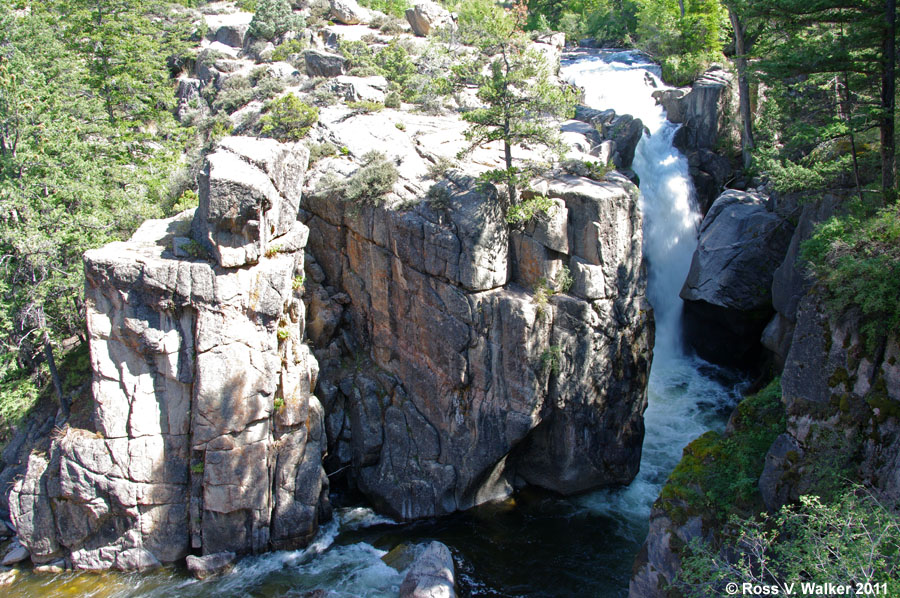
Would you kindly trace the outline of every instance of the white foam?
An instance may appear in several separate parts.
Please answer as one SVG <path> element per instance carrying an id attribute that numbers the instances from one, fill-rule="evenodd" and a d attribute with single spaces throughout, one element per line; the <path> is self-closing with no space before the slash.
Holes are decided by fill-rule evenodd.
<path id="1" fill-rule="evenodd" d="M 697 228 L 701 219 L 696 203 L 687 160 L 672 144 L 678 126 L 666 121 L 665 112 L 652 97 L 653 91 L 666 88 L 659 78 L 659 69 L 640 54 L 627 52 L 602 52 L 597 55 L 576 58 L 561 69 L 561 76 L 585 90 L 585 104 L 596 109 L 609 109 L 641 119 L 647 129 L 637 146 L 632 167 L 640 179 L 641 205 L 644 221 L 644 251 L 649 264 L 648 296 L 654 308 L 656 336 L 649 386 L 649 405 L 645 413 L 645 435 L 640 471 L 633 483 L 624 489 L 598 492 L 582 498 L 579 503 L 593 512 L 608 516 L 620 522 L 622 535 L 628 537 L 644 528 L 652 504 L 669 474 L 680 459 L 684 446 L 712 427 L 721 426 L 720 411 L 737 400 L 739 391 L 703 374 L 700 368 L 710 368 L 709 364 L 685 353 L 681 341 L 681 321 L 682 303 L 679 294 L 688 272 L 697 240 Z"/>

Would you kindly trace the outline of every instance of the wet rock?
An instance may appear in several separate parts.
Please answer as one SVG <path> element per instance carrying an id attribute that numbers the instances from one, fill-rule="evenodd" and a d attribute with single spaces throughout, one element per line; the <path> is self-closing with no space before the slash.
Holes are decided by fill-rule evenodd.
<path id="1" fill-rule="evenodd" d="M 43 565 L 38 565 L 33 568 L 33 572 L 39 574 L 43 574 L 56 575 L 65 572 L 67 569 L 66 562 L 62 559 L 59 559 Z"/>
<path id="2" fill-rule="evenodd" d="M 428 1 L 418 2 L 412 7 L 406 10 L 405 15 L 415 35 L 424 37 L 429 35 L 432 30 L 454 24 L 450 12 L 434 2 Z"/>
<path id="3" fill-rule="evenodd" d="M 220 552 L 199 557 L 191 555 L 186 558 L 186 562 L 188 569 L 193 577 L 200 580 L 226 572 L 232 568 L 237 559 L 237 555 L 232 552 Z"/>
<path id="4" fill-rule="evenodd" d="M 26 547 L 21 544 L 18 540 L 14 540 L 0 562 L 0 565 L 5 566 L 11 566 L 29 559 L 30 554 Z"/>
<path id="5" fill-rule="evenodd" d="M 452 556 L 446 545 L 435 541 L 426 546 L 413 562 L 408 571 L 399 589 L 399 598 L 455 598 L 455 576 Z"/>

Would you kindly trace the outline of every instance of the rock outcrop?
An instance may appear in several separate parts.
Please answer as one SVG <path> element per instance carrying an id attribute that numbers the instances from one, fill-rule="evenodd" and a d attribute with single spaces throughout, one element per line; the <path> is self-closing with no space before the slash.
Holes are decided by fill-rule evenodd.
<path id="1" fill-rule="evenodd" d="M 811 490 L 847 492 L 845 479 L 858 479 L 881 492 L 888 502 L 900 501 L 900 342 L 895 331 L 890 331 L 873 346 L 860 337 L 858 321 L 852 312 L 840 318 L 830 317 L 817 291 L 814 287 L 800 302 L 797 312 L 796 326 L 782 376 L 782 391 L 787 417 L 787 431 L 775 441 L 767 454 L 765 468 L 760 480 L 760 490 L 767 508 L 774 510 Z"/>
<path id="2" fill-rule="evenodd" d="M 191 548 L 207 554 L 228 551 L 242 553 L 305 545 L 315 533 L 320 516 L 328 516 L 327 479 L 320 463 L 325 446 L 322 408 L 313 394 L 318 367 L 303 339 L 305 311 L 293 281 L 303 270 L 303 251 L 309 232 L 296 217 L 309 152 L 301 145 L 285 145 L 269 140 L 227 137 L 209 157 L 200 181 L 200 208 L 171 219 L 145 222 L 130 240 L 85 253 L 87 319 L 94 379 L 94 429 L 65 428 L 53 441 L 47 455 L 32 453 L 25 475 L 10 492 L 10 509 L 19 537 L 37 564 L 65 555 L 77 569 L 141 569 L 183 559 Z"/>
<path id="3" fill-rule="evenodd" d="M 836 214 L 843 202 L 843 198 L 834 194 L 828 194 L 821 198 L 812 198 L 801 202 L 800 212 L 796 227 L 783 262 L 773 273 L 772 290 L 772 304 L 776 312 L 764 330 L 761 341 L 764 346 L 772 352 L 777 368 L 783 369 L 791 344 L 796 323 L 796 314 L 800 302 L 813 284 L 811 278 L 804 270 L 799 258 L 801 244 L 811 236 L 815 226 Z"/>
<path id="4" fill-rule="evenodd" d="M 739 365 L 752 362 L 758 352 L 760 335 L 772 315 L 772 275 L 784 259 L 794 228 L 787 220 L 769 208 L 768 197 L 729 189 L 717 199 L 702 222 L 698 244 L 681 296 L 685 301 L 685 333 L 688 341 L 700 356 L 712 362 Z"/>
<path id="5" fill-rule="evenodd" d="M 431 31 L 439 28 L 453 25 L 453 18 L 449 11 L 448 11 L 433 1 L 427 0 L 423 2 L 417 2 L 413 7 L 406 10 L 405 15 L 415 35 L 427 37 Z"/>
<path id="6" fill-rule="evenodd" d="M 379 147 L 399 166 L 400 179 L 382 205 L 354 204 L 315 184 L 315 172 L 305 193 L 305 222 L 311 230 L 306 273 L 311 335 L 322 369 L 321 395 L 327 415 L 330 468 L 348 471 L 351 481 L 379 508 L 403 519 L 436 516 L 508 495 L 517 486 L 528 483 L 567 493 L 630 481 L 638 468 L 652 333 L 651 311 L 644 297 L 645 283 L 636 188 L 622 177 L 599 182 L 564 176 L 541 188 L 556 204 L 548 216 L 523 229 L 510 230 L 494 190 L 452 170 L 428 192 L 429 201 L 415 200 L 426 193 L 409 191 L 422 184 L 419 154 L 440 146 L 453 155 L 463 141 L 450 122 L 405 118 L 405 132 L 379 125 L 385 116 L 324 114 L 317 133 L 357 155 Z M 350 158 L 323 159 L 316 169 L 351 175 L 357 167 Z M 566 266 L 573 280 L 567 292 L 548 292 L 557 282 L 549 280 Z M 465 168 L 501 159 L 499 153 L 483 152 Z"/>
<path id="7" fill-rule="evenodd" d="M 681 89 L 656 91 L 653 95 L 666 110 L 668 121 L 682 125 L 673 139 L 674 145 L 687 156 L 701 212 L 705 214 L 724 187 L 732 170 L 729 160 L 721 155 L 720 148 L 740 149 L 739 133 L 736 128 L 737 100 L 733 74 L 715 66 L 705 73 L 694 83 L 689 91 Z"/>
<path id="8" fill-rule="evenodd" d="M 626 114 L 618 116 L 614 110 L 597 110 L 582 106 L 577 106 L 574 119 L 591 124 L 599 134 L 600 138 L 597 146 L 605 145 L 597 155 L 609 156 L 605 163 L 609 163 L 622 170 L 629 169 L 633 163 L 636 147 L 644 132 L 644 126 L 641 120 Z"/>

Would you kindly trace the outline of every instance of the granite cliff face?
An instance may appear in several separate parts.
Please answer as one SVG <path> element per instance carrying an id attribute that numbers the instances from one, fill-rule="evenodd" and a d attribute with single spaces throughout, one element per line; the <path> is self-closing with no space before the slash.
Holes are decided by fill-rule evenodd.
<path id="1" fill-rule="evenodd" d="M 631 481 L 639 462 L 653 321 L 646 299 L 637 190 L 623 176 L 602 182 L 564 175 L 537 185 L 555 207 L 524 228 L 507 225 L 496 194 L 457 170 L 449 170 L 429 193 L 429 201 L 404 204 L 404 195 L 415 189 L 420 152 L 434 161 L 455 151 L 459 138 L 434 131 L 434 122 L 406 121 L 407 134 L 379 126 L 377 117 L 358 115 L 324 128 L 320 134 L 358 155 L 373 147 L 382 147 L 399 166 L 401 178 L 384 206 L 353 204 L 315 186 L 316 171 L 350 170 L 346 158 L 327 159 L 315 167 L 304 195 L 303 220 L 311 230 L 306 273 L 311 337 L 323 372 L 318 392 L 325 406 L 330 469 L 348 470 L 350 481 L 383 510 L 403 519 L 440 515 L 511 494 L 515 487 L 530 483 L 564 493 Z M 572 279 L 566 292 L 549 293 L 565 267 Z M 497 152 L 476 155 L 475 163 L 500 159 Z"/>
<path id="2" fill-rule="evenodd" d="M 441 515 L 504 496 L 528 483 L 568 494 L 632 480 L 639 463 L 653 333 L 652 312 L 644 296 L 646 285 L 636 187 L 619 174 L 597 181 L 564 174 L 534 184 L 553 207 L 526 225 L 507 224 L 497 192 L 458 170 L 447 170 L 437 184 L 428 183 L 428 166 L 465 143 L 458 120 L 407 115 L 405 132 L 383 115 L 361 115 L 339 108 L 324 114 L 314 135 L 348 149 L 307 169 L 307 146 L 253 138 L 227 137 L 207 159 L 200 177 L 200 207 L 172 219 L 146 222 L 130 240 L 86 253 L 88 324 L 94 381 L 93 427 L 60 429 L 46 453 L 29 456 L 26 473 L 10 492 L 10 515 L 34 563 L 64 559 L 81 569 L 139 569 L 184 558 L 188 553 L 257 552 L 305 545 L 330 513 L 326 469 L 340 471 L 380 509 L 402 519 Z M 372 148 L 385 148 L 401 175 L 382 204 L 349 202 L 328 181 L 352 176 Z M 490 150 L 459 166 L 477 174 L 500 156 Z"/>
<path id="3" fill-rule="evenodd" d="M 169 220 L 146 222 L 128 242 L 112 244 L 85 254 L 87 316 L 93 372 L 94 430 L 66 427 L 55 436 L 47 455 L 31 454 L 26 475 L 10 492 L 10 512 L 19 536 L 36 563 L 66 556 L 77 569 L 138 569 L 181 559 L 191 550 L 253 552 L 305 544 L 316 532 L 319 516 L 328 517 L 327 480 L 320 461 L 325 448 L 321 407 L 312 393 L 319 369 L 303 340 L 305 310 L 292 281 L 301 272 L 308 229 L 295 219 L 308 153 L 302 146 L 245 138 L 229 138 L 209 157 L 201 179 L 200 208 Z"/>

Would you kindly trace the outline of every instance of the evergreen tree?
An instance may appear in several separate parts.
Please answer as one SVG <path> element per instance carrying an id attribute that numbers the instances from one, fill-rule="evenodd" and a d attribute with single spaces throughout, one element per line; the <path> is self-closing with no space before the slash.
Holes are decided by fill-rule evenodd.
<path id="1" fill-rule="evenodd" d="M 545 59 L 536 51 L 527 47 L 527 39 L 518 28 L 524 23 L 524 11 L 511 14 L 498 9 L 487 21 L 480 21 L 490 26 L 480 29 L 479 44 L 489 62 L 487 74 L 476 75 L 475 79 L 479 87 L 477 96 L 484 103 L 483 107 L 464 113 L 462 118 L 471 124 L 465 135 L 473 148 L 494 141 L 502 141 L 505 168 L 492 173 L 495 180 L 505 183 L 511 205 L 518 200 L 518 187 L 522 182 L 522 174 L 513 164 L 512 146 L 523 143 L 534 143 L 553 148 L 558 142 L 558 131 L 552 120 L 568 115 L 574 105 L 573 94 L 555 85 Z M 472 22 L 467 24 L 474 29 L 477 23 Z M 461 25 L 466 26 L 466 20 L 461 17 Z"/>

